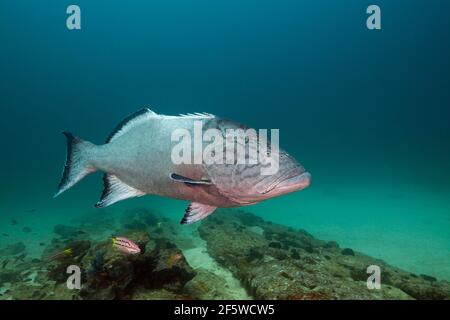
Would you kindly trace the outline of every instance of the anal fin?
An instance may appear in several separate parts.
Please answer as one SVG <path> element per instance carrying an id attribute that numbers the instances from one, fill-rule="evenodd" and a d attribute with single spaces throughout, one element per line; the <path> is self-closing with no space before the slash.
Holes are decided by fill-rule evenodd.
<path id="1" fill-rule="evenodd" d="M 214 212 L 214 211 L 217 207 L 199 203 L 195 202 L 191 202 L 185 211 L 185 214 L 180 223 L 183 224 L 190 224 L 200 220 L 203 219 L 209 215 Z"/>
<path id="2" fill-rule="evenodd" d="M 110 205 L 119 201 L 134 197 L 137 197 L 145 195 L 145 193 L 130 186 L 122 182 L 117 176 L 110 174 L 106 173 L 103 178 L 104 184 L 104 188 L 100 200 L 94 206 L 98 208 L 102 208 Z"/>

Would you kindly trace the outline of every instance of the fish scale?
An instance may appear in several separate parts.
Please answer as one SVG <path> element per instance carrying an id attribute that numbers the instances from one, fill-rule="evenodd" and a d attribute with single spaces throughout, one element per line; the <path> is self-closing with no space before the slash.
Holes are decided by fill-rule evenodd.
<path id="1" fill-rule="evenodd" d="M 95 145 L 66 132 L 67 144 L 67 157 L 62 176 L 55 197 L 66 191 L 87 175 L 98 170 L 104 172 L 103 182 L 104 188 L 96 207 L 106 207 L 122 200 L 153 194 L 177 199 L 190 201 L 181 220 L 182 224 L 195 222 L 205 218 L 215 211 L 216 207 L 234 207 L 255 204 L 268 199 L 309 187 L 311 176 L 296 160 L 280 148 L 277 153 L 272 145 L 264 140 L 259 141 L 260 133 L 237 122 L 220 118 L 208 113 L 189 113 L 185 115 L 173 116 L 162 115 L 148 109 L 143 109 L 124 119 L 114 130 L 103 145 Z M 212 150 L 222 150 L 225 156 L 229 152 L 235 156 L 231 163 L 187 163 L 175 164 L 172 160 L 172 149 L 175 145 L 171 135 L 177 130 L 183 130 L 195 138 L 195 124 L 201 124 L 202 136 L 208 129 L 216 129 L 223 142 L 230 138 L 228 134 L 230 130 L 248 134 L 229 146 L 236 149 L 228 149 L 228 144 L 219 145 L 220 139 L 215 139 L 211 142 Z M 278 170 L 270 175 L 262 175 L 263 170 L 273 163 L 274 157 L 278 156 Z M 238 152 L 237 146 L 246 150 L 244 163 L 239 163 L 236 156 Z M 191 143 L 190 155 L 197 155 L 204 150 L 196 150 L 195 143 Z M 132 250 L 134 245 L 127 240 L 119 244 Z M 255 164 L 248 160 L 258 160 Z M 204 148 L 205 141 L 199 145 Z"/>

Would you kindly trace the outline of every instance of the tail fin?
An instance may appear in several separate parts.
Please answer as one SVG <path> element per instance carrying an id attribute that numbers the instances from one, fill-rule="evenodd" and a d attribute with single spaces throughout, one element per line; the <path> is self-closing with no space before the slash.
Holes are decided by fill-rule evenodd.
<path id="1" fill-rule="evenodd" d="M 67 139 L 67 156 L 65 165 L 63 170 L 63 174 L 54 197 L 56 197 L 74 185 L 83 178 L 97 169 L 89 163 L 90 154 L 90 150 L 95 147 L 92 143 L 83 140 L 67 132 L 63 132 Z"/>

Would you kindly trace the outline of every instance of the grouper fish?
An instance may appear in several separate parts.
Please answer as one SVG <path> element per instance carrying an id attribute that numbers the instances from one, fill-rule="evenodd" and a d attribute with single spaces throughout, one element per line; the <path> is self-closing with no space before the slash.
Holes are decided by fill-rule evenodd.
<path id="1" fill-rule="evenodd" d="M 226 129 L 248 129 L 244 125 L 209 114 L 199 113 L 175 116 L 162 115 L 145 108 L 124 119 L 109 136 L 105 144 L 97 145 L 79 138 L 68 132 L 63 132 L 67 140 L 67 156 L 61 180 L 55 193 L 55 197 L 70 188 L 87 175 L 97 170 L 104 172 L 104 188 L 100 198 L 95 207 L 102 208 L 122 200 L 151 194 L 190 201 L 180 223 L 189 224 L 200 220 L 213 213 L 217 207 L 234 207 L 255 204 L 264 200 L 306 188 L 310 185 L 311 175 L 291 156 L 280 148 L 277 173 L 262 176 L 261 171 L 264 161 L 253 163 L 226 162 L 222 163 L 174 163 L 172 156 L 173 141 L 172 134 L 175 130 L 183 129 L 193 134 L 193 124 L 200 121 L 204 130 L 213 128 L 219 130 L 225 136 Z"/>

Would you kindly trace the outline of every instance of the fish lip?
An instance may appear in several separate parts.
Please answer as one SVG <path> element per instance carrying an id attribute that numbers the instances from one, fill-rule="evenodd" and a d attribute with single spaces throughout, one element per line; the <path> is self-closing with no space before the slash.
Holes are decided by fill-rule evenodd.
<path id="1" fill-rule="evenodd" d="M 292 179 L 296 179 L 295 178 L 300 176 L 305 173 L 306 173 L 302 167 L 296 167 L 280 177 L 276 180 L 272 182 L 272 184 L 261 194 L 266 194 L 279 187 L 280 185 L 285 184 Z"/>
<path id="2" fill-rule="evenodd" d="M 275 188 L 280 189 L 290 188 L 295 187 L 296 190 L 301 190 L 306 188 L 310 185 L 311 181 L 311 175 L 310 173 L 305 171 L 300 174 L 297 174 L 289 177 L 283 180 L 275 186 Z"/>

